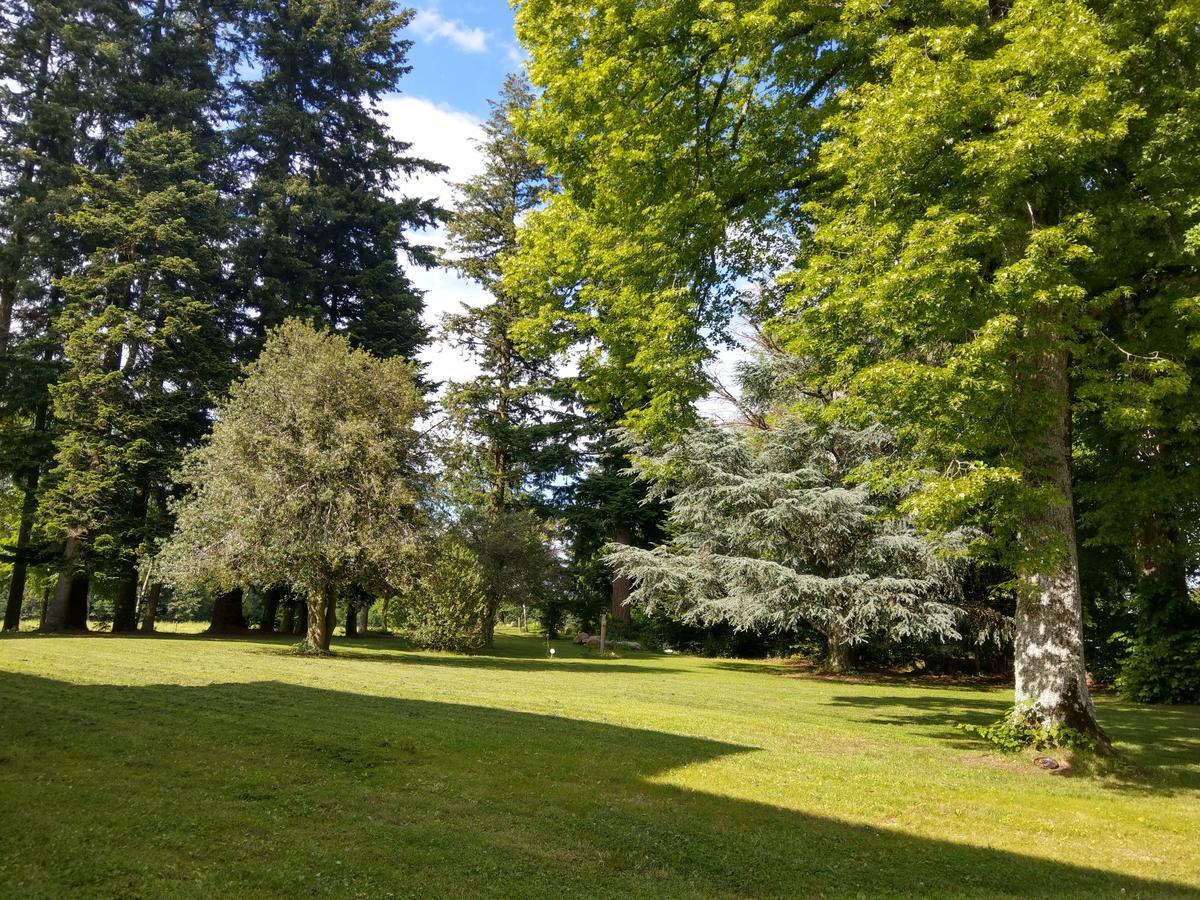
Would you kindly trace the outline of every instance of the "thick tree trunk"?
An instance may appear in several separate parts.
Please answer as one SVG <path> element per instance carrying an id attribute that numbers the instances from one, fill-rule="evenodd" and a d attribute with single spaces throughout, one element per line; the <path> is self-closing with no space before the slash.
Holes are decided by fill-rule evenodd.
<path id="1" fill-rule="evenodd" d="M 631 583 L 627 576 L 619 572 L 614 572 L 611 587 L 611 594 L 610 615 L 612 622 L 614 635 L 619 637 L 627 635 L 631 627 L 631 611 L 627 602 L 631 592 Z M 631 542 L 630 529 L 622 527 L 617 529 L 613 536 L 613 543 L 628 546 Z"/>
<path id="2" fill-rule="evenodd" d="M 357 633 L 362 636 L 366 636 L 368 632 L 368 615 L 371 604 L 369 600 L 360 603 L 357 610 Z"/>
<path id="3" fill-rule="evenodd" d="M 357 614 L 357 610 L 353 601 L 348 601 L 346 605 L 345 630 L 345 637 L 350 638 L 357 637 L 358 633 L 357 625 L 358 621 Z"/>
<path id="4" fill-rule="evenodd" d="M 89 576 L 79 568 L 83 545 L 77 538 L 71 537 L 66 541 L 56 586 L 48 607 L 44 627 L 45 631 L 54 632 L 70 630 L 87 630 L 87 597 L 90 584 Z"/>
<path id="5" fill-rule="evenodd" d="M 214 600 L 209 633 L 225 633 L 243 631 L 247 629 L 243 608 L 244 590 L 239 587 L 218 595 Z"/>
<path id="6" fill-rule="evenodd" d="M 851 671 L 853 667 L 853 656 L 851 644 L 846 640 L 840 630 L 826 632 L 827 650 L 824 665 L 825 670 L 833 674 L 843 674 Z"/>
<path id="7" fill-rule="evenodd" d="M 287 587 L 280 585 L 269 587 L 264 595 L 262 614 L 260 621 L 260 631 L 264 633 L 274 633 L 276 620 L 280 604 L 287 601 Z"/>
<path id="8" fill-rule="evenodd" d="M 335 607 L 335 596 L 332 586 L 328 586 L 322 591 L 310 591 L 307 600 L 307 623 L 306 646 L 309 651 L 315 653 L 323 653 L 328 652 L 330 644 L 329 610 Z"/>
<path id="9" fill-rule="evenodd" d="M 308 611 L 309 607 L 306 598 L 302 598 L 297 601 L 295 621 L 292 633 L 297 636 L 306 635 L 308 627 Z"/>
<path id="10" fill-rule="evenodd" d="M 1082 638 L 1082 610 L 1070 464 L 1070 392 L 1066 353 L 1049 353 L 1044 356 L 1036 376 L 1056 412 L 1029 460 L 1033 472 L 1041 473 L 1062 499 L 1045 507 L 1031 524 L 1030 533 L 1042 540 L 1060 540 L 1062 550 L 1043 570 L 1026 577 L 1017 602 L 1014 659 L 1017 705 L 1031 707 L 1033 716 L 1046 728 L 1064 724 L 1108 742 L 1096 722 L 1084 664 Z"/>
<path id="11" fill-rule="evenodd" d="M 114 604 L 112 629 L 113 633 L 127 633 L 136 631 L 137 623 L 137 605 L 138 573 L 136 567 L 131 567 L 122 572 L 117 585 Z"/>
<path id="12" fill-rule="evenodd" d="M 154 633 L 158 609 L 160 603 L 162 588 L 162 583 L 156 581 L 151 583 L 142 598 L 141 622 L 141 631 L 145 633 Z"/>
<path id="13" fill-rule="evenodd" d="M 295 624 L 295 609 L 297 601 L 294 596 L 286 599 L 283 603 L 283 609 L 281 618 L 280 633 L 285 634 L 292 634 Z"/>
<path id="14" fill-rule="evenodd" d="M 19 626 L 27 580 L 28 566 L 27 556 L 32 536 L 37 504 L 37 491 L 38 477 L 35 473 L 26 480 L 22 508 L 12 566 L 3 626 L 3 630 L 16 630 Z"/>

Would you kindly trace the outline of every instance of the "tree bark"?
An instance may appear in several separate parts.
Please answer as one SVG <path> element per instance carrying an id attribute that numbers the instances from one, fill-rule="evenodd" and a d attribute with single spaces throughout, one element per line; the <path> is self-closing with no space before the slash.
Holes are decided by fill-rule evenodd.
<path id="1" fill-rule="evenodd" d="M 209 633 L 225 633 L 243 631 L 247 629 L 243 608 L 244 590 L 239 587 L 218 595 L 214 600 Z"/>
<path id="2" fill-rule="evenodd" d="M 336 627 L 337 611 L 337 592 L 330 587 L 325 606 L 325 622 L 326 642 L 325 649 L 329 649 L 328 648 Z"/>
<path id="3" fill-rule="evenodd" d="M 144 595 L 142 600 L 141 631 L 145 633 L 153 633 L 155 629 L 158 608 L 160 603 L 162 588 L 162 583 L 156 581 L 151 583 Z"/>
<path id="4" fill-rule="evenodd" d="M 1096 722 L 1083 659 L 1082 610 L 1070 464 L 1071 443 L 1070 396 L 1067 353 L 1050 351 L 1042 357 L 1036 376 L 1054 410 L 1053 417 L 1031 453 L 1030 470 L 1041 475 L 1059 493 L 1060 501 L 1047 505 L 1030 523 L 1030 533 L 1040 539 L 1061 538 L 1062 550 L 1043 570 L 1025 577 L 1018 595 L 1014 655 L 1016 702 L 1045 727 L 1066 725 L 1096 737 L 1105 746 L 1108 741 Z"/>
<path id="5" fill-rule="evenodd" d="M 627 635 L 631 627 L 631 610 L 627 603 L 631 590 L 631 584 L 629 578 L 621 572 L 614 572 L 612 581 L 611 592 L 610 616 L 612 620 L 614 635 L 619 637 Z M 628 528 L 622 527 L 616 530 L 613 536 L 614 543 L 626 546 L 631 545 L 631 536 Z"/>
<path id="6" fill-rule="evenodd" d="M 308 625 L 309 608 L 307 598 L 303 598 L 297 601 L 295 621 L 293 631 L 293 635 L 299 636 L 307 633 Z"/>
<path id="7" fill-rule="evenodd" d="M 90 582 L 88 574 L 80 569 L 80 558 L 82 554 L 82 544 L 77 538 L 71 537 L 66 540 L 55 590 L 48 607 L 45 621 L 44 630 L 50 632 L 73 630 L 87 630 L 87 598 Z"/>
<path id="8" fill-rule="evenodd" d="M 357 611 L 355 604 L 352 600 L 348 600 L 346 606 L 345 629 L 345 637 L 350 638 L 357 637 L 358 632 L 357 627 Z"/>
<path id="9" fill-rule="evenodd" d="M 263 596 L 263 607 L 260 622 L 260 631 L 264 633 L 274 633 L 276 620 L 280 604 L 287 602 L 287 587 L 280 585 L 269 587 Z"/>
<path id="10" fill-rule="evenodd" d="M 138 575 L 136 566 L 127 566 L 120 576 L 115 593 L 112 629 L 113 633 L 126 633 L 135 632 L 137 627 L 136 607 L 137 603 Z"/>
<path id="11" fill-rule="evenodd" d="M 359 604 L 357 612 L 357 633 L 361 636 L 366 636 L 368 632 L 368 615 L 371 603 L 367 600 Z"/>
<path id="12" fill-rule="evenodd" d="M 283 605 L 283 609 L 281 618 L 280 633 L 285 634 L 292 634 L 295 624 L 295 608 L 297 601 L 293 595 L 284 600 Z"/>
<path id="13" fill-rule="evenodd" d="M 839 633 L 826 633 L 827 649 L 825 664 L 825 669 L 832 674 L 843 674 L 850 671 L 853 666 L 851 645 L 843 639 Z"/>
<path id="14" fill-rule="evenodd" d="M 307 623 L 306 646 L 311 653 L 327 653 L 330 645 L 329 610 L 335 606 L 335 595 L 332 585 L 327 585 L 323 591 L 309 591 L 307 599 Z"/>

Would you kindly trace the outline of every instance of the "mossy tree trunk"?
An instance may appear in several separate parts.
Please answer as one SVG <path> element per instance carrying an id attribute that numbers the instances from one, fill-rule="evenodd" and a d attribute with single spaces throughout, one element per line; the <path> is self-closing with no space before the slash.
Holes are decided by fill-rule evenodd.
<path id="1" fill-rule="evenodd" d="M 332 584 L 327 584 L 323 590 L 307 592 L 307 614 L 306 649 L 313 653 L 326 653 L 329 649 L 332 630 L 331 621 L 332 615 L 331 611 L 335 610 L 336 594 Z"/>

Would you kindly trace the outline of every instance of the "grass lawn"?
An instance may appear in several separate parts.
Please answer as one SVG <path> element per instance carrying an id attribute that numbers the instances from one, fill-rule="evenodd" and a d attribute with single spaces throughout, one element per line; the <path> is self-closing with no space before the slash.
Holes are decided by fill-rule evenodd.
<path id="1" fill-rule="evenodd" d="M 1101 698 L 1099 716 L 1130 764 L 1120 776 L 1053 775 L 989 751 L 952 724 L 994 720 L 1008 704 L 1008 691 L 894 682 L 851 682 L 797 676 L 778 665 L 632 653 L 621 659 L 591 658 L 565 642 L 549 660 L 542 639 L 503 634 L 493 655 L 459 656 L 405 651 L 389 638 L 334 641 L 337 658 L 318 660 L 287 656 L 288 639 L 217 639 L 197 635 L 50 637 L 24 634 L 0 638 L 0 895 L 17 897 L 152 896 L 572 897 L 1200 896 L 1200 708 L 1142 708 Z"/>

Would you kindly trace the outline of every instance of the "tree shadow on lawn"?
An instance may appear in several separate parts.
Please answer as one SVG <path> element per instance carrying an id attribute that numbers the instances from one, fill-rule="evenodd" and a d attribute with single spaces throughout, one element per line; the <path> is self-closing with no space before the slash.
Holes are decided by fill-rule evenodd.
<path id="1" fill-rule="evenodd" d="M 525 672 L 552 671 L 567 673 L 588 673 L 667 674 L 678 674 L 680 670 L 651 665 L 634 665 L 623 663 L 618 659 L 589 661 L 580 657 L 568 657 L 559 659 L 501 656 L 478 654 L 465 655 L 410 651 L 387 653 L 373 653 L 357 652 L 344 644 L 331 646 L 333 660 L 352 660 L 453 668 Z"/>
<path id="2" fill-rule="evenodd" d="M 1101 783 L 1113 789 L 1170 794 L 1179 789 L 1200 789 L 1200 706 L 1169 707 L 1137 705 L 1103 697 L 1097 699 L 1097 719 L 1120 751 L 1117 762 L 1107 773 L 1113 777 Z M 913 692 L 883 696 L 842 695 L 829 698 L 830 705 L 876 713 L 860 720 L 871 724 L 914 726 L 928 732 L 931 736 L 962 749 L 988 749 L 988 743 L 959 729 L 957 724 L 988 725 L 1000 719 L 1012 703 L 1010 695 L 989 699 L 923 694 L 914 686 Z"/>
<path id="3" fill-rule="evenodd" d="M 0 865 L 6 888 L 22 896 L 232 895 L 617 897 L 730 896 L 1200 896 L 1192 888 L 1001 851 L 882 830 L 654 781 L 669 771 L 755 750 L 731 743 L 492 708 L 378 697 L 271 682 L 183 686 L 81 686 L 39 677 L 0 673 L 0 703 L 6 714 L 0 736 Z"/>

